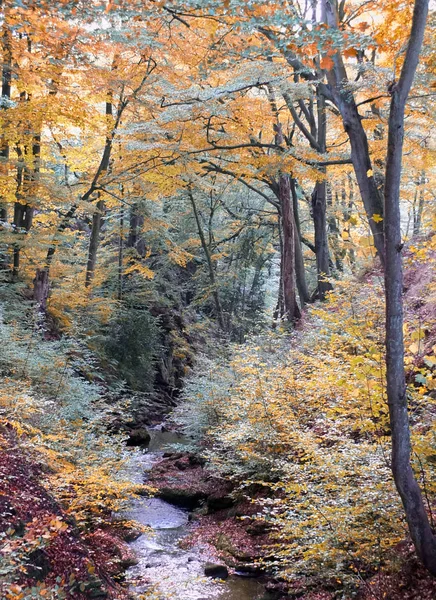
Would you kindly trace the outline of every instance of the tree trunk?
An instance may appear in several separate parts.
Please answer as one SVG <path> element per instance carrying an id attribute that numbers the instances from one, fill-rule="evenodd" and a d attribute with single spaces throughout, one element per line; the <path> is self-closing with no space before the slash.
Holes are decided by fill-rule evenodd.
<path id="1" fill-rule="evenodd" d="M 318 295 L 321 300 L 324 300 L 327 292 L 333 288 L 327 279 L 330 275 L 330 269 L 328 243 L 327 234 L 326 211 L 326 182 L 322 181 L 317 183 L 311 197 L 312 205 L 312 211 L 315 233 L 315 249 L 317 270 L 318 282 Z"/>
<path id="2" fill-rule="evenodd" d="M 404 111 L 406 102 L 417 66 L 423 39 L 428 7 L 428 0 L 416 0 L 414 10 L 411 34 L 399 82 L 393 86 L 389 120 L 388 147 L 385 183 L 385 213 L 386 255 L 385 280 L 386 298 L 386 348 L 387 390 L 392 438 L 392 469 L 395 483 L 403 504 L 411 537 L 418 555 L 427 569 L 436 576 L 436 539 L 431 528 L 420 490 L 411 465 L 411 446 L 404 364 L 403 315 L 403 303 L 402 294 L 403 288 L 400 189 L 404 127 Z"/>
<path id="3" fill-rule="evenodd" d="M 345 255 L 345 251 L 339 247 L 340 242 L 339 241 L 341 237 L 337 218 L 334 211 L 340 206 L 338 190 L 335 193 L 335 202 L 333 206 L 333 194 L 329 185 L 328 190 L 328 199 L 327 204 L 330 210 L 330 215 L 328 219 L 328 231 L 329 243 L 333 256 L 332 262 L 337 272 L 344 272 L 344 267 L 343 260 Z"/>
<path id="4" fill-rule="evenodd" d="M 293 212 L 293 206 L 291 201 L 290 178 L 288 175 L 281 174 L 279 178 L 279 192 L 282 216 L 283 234 L 282 276 L 284 305 L 286 317 L 291 324 L 295 324 L 301 316 L 301 313 L 297 303 L 296 294 L 295 244 L 295 228 Z"/>
<path id="5" fill-rule="evenodd" d="M 119 229 L 119 238 L 118 261 L 118 289 L 117 298 L 120 303 L 123 297 L 123 280 L 124 274 L 123 270 L 124 264 L 124 210 L 122 207 L 121 211 Z"/>
<path id="6" fill-rule="evenodd" d="M 216 279 L 210 252 L 206 240 L 193 194 L 191 189 L 188 189 L 188 193 L 191 203 L 202 248 L 205 255 L 208 267 L 209 277 L 212 290 L 212 295 L 214 300 L 216 316 L 220 327 L 224 332 L 225 328 L 225 325 L 222 307 L 216 283 Z"/>
<path id="7" fill-rule="evenodd" d="M 419 235 L 421 228 L 422 218 L 424 207 L 424 186 L 426 179 L 425 172 L 422 172 L 421 177 L 420 175 L 418 186 L 415 195 L 413 207 L 413 235 L 415 236 Z"/>
<path id="8" fill-rule="evenodd" d="M 139 209 L 137 204 L 133 204 L 131 209 L 130 216 L 129 233 L 127 241 L 127 247 L 135 249 L 140 257 L 144 259 L 146 252 L 145 243 L 143 238 L 141 234 L 144 221 L 144 215 L 140 214 Z"/>
<path id="9" fill-rule="evenodd" d="M 284 314 L 283 286 L 283 246 L 282 223 L 281 217 L 279 214 L 278 219 L 278 228 L 280 248 L 280 266 L 279 281 L 277 301 L 273 314 L 273 319 L 272 328 L 275 329 L 277 325 L 277 321 L 282 319 Z"/>
<path id="10" fill-rule="evenodd" d="M 94 275 L 97 257 L 97 252 L 99 244 L 100 234 L 104 211 L 104 203 L 102 199 L 97 202 L 96 210 L 93 215 L 91 235 L 90 240 L 88 254 L 88 259 L 85 280 L 85 287 L 89 287 L 90 284 Z M 112 93 L 108 93 L 109 101 L 106 102 L 105 111 L 106 116 L 108 119 L 108 131 L 106 139 L 106 149 L 111 139 L 112 123 L 113 114 L 112 107 Z M 104 171 L 107 172 L 109 170 L 110 150 L 104 164 Z"/>
<path id="11" fill-rule="evenodd" d="M 326 167 L 322 167 L 320 170 L 323 176 L 321 180 L 317 182 L 311 199 L 312 203 L 312 214 L 314 225 L 316 262 L 317 268 L 318 295 L 320 300 L 325 300 L 326 293 L 333 288 L 327 279 L 330 275 L 329 252 L 328 243 L 326 213 L 327 197 Z M 325 154 L 327 150 L 326 144 L 327 132 L 327 119 L 325 103 L 325 99 L 318 88 L 316 92 L 317 106 L 317 140 L 318 150 L 321 154 Z M 321 18 L 321 22 L 324 23 L 326 19 L 322 5 Z"/>
<path id="12" fill-rule="evenodd" d="M 16 201 L 14 205 L 14 231 L 20 237 L 20 241 L 14 244 L 13 257 L 13 279 L 17 279 L 19 272 L 20 262 L 21 240 L 28 233 L 32 226 L 34 211 L 34 185 L 38 178 L 40 169 L 41 138 L 39 132 L 34 134 L 31 145 L 25 144 L 23 149 L 17 147 L 18 158 L 17 173 Z M 26 156 L 30 153 L 32 160 L 32 165 L 29 167 L 26 163 Z M 28 126 L 30 130 L 35 124 L 29 122 Z M 26 101 L 30 100 L 26 95 Z M 40 130 L 41 125 L 37 124 Z"/>
<path id="13" fill-rule="evenodd" d="M 104 201 L 100 199 L 97 203 L 95 212 L 93 213 L 91 234 L 88 251 L 88 258 L 85 279 L 85 287 L 89 287 L 94 276 L 97 258 L 97 254 L 100 238 L 100 234 L 104 211 Z"/>
<path id="14" fill-rule="evenodd" d="M 334 67 L 327 71 L 327 79 L 334 102 L 339 110 L 345 130 L 349 137 L 351 148 L 351 157 L 360 192 L 373 237 L 375 247 L 383 265 L 384 263 L 384 239 L 383 222 L 378 219 L 374 220 L 372 216 L 377 215 L 383 218 L 383 202 L 374 178 L 370 156 L 367 136 L 363 127 L 362 122 L 354 96 L 347 87 L 348 79 L 340 50 L 333 57 Z M 327 25 L 332 29 L 339 29 L 339 22 L 337 8 L 337 0 L 323 0 L 323 8 L 325 12 Z"/>
<path id="15" fill-rule="evenodd" d="M 38 312 L 43 314 L 46 312 L 46 308 L 49 290 L 49 272 L 45 269 L 37 269 L 34 281 L 33 282 L 33 299 L 37 304 L 38 308 Z"/>
<path id="16" fill-rule="evenodd" d="M 2 79 L 1 94 L 3 102 L 1 109 L 5 112 L 8 108 L 7 103 L 11 96 L 12 66 L 11 35 L 9 27 L 7 14 L 5 10 L 2 32 Z M 2 135 L 0 139 L 0 151 L 1 171 L 3 175 L 8 175 L 9 148 L 9 141 L 5 135 Z M 7 220 L 7 209 L 6 205 L 3 201 L 0 205 L 0 220 L 6 222 Z M 1 260 L 4 264 L 4 259 Z"/>
<path id="17" fill-rule="evenodd" d="M 307 285 L 304 258 L 302 248 L 300 223 L 298 209 L 298 197 L 296 191 L 296 186 L 295 181 L 292 177 L 290 181 L 291 190 L 294 221 L 295 236 L 295 266 L 297 287 L 301 305 L 302 308 L 309 302 L 310 296 Z"/>

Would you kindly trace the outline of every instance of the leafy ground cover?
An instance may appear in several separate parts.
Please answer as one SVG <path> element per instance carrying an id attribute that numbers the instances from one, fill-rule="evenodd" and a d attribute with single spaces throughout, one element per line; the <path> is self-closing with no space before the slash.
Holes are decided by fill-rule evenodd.
<path id="1" fill-rule="evenodd" d="M 71 598 L 77 599 L 92 598 L 125 599 L 128 594 L 112 579 L 119 571 L 126 553 L 121 539 L 111 535 L 109 545 L 105 539 L 109 534 L 102 531 L 86 535 L 78 528 L 74 515 L 63 509 L 42 484 L 46 465 L 33 462 L 22 450 L 17 435 L 10 427 L 2 426 L 0 432 L 0 501 L 1 579 L 0 591 L 3 598 L 21 600 L 32 598 L 48 598 L 52 599 Z"/>

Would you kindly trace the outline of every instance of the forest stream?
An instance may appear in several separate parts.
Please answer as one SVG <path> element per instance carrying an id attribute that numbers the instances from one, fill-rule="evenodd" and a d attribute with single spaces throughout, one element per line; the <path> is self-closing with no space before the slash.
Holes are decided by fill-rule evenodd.
<path id="1" fill-rule="evenodd" d="M 130 508 L 122 515 L 152 528 L 152 532 L 142 535 L 130 544 L 135 553 L 138 564 L 130 568 L 126 575 L 133 592 L 144 593 L 151 589 L 156 591 L 156 597 L 175 600 L 259 600 L 265 595 L 265 588 L 256 580 L 232 575 L 224 582 L 213 580 L 204 576 L 204 565 L 213 559 L 206 548 L 197 546 L 190 549 L 182 549 L 178 543 L 188 534 L 192 526 L 188 520 L 188 512 L 172 505 L 158 498 L 142 498 L 133 499 Z M 170 444 L 183 443 L 183 438 L 172 432 L 165 432 L 155 429 L 150 432 L 152 437 L 148 451 L 141 454 L 132 454 L 128 464 L 129 476 L 134 483 L 143 483 L 146 478 L 146 474 L 161 457 Z"/>

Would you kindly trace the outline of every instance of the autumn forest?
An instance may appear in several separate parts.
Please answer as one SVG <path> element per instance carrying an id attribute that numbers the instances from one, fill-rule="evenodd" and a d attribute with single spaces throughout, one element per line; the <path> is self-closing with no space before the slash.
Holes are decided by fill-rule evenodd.
<path id="1" fill-rule="evenodd" d="M 399 600 L 436 599 L 436 111 L 436 10 L 427 0 L 0 0 L 0 600 L 117 600 Z"/>

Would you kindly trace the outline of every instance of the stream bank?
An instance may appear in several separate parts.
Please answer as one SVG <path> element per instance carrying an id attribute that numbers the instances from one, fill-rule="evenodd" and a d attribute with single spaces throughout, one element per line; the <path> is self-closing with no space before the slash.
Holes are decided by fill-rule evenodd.
<path id="1" fill-rule="evenodd" d="M 138 594 L 148 594 L 150 598 L 181 600 L 262 600 L 268 598 L 264 585 L 256 578 L 242 577 L 231 573 L 225 581 L 211 579 L 203 574 L 207 563 L 217 563 L 218 555 L 212 546 L 195 537 L 196 523 L 190 521 L 191 517 L 187 507 L 178 507 L 159 497 L 148 498 L 142 497 L 133 500 L 129 509 L 123 514 L 124 518 L 134 520 L 151 528 L 150 533 L 143 534 L 129 544 L 139 562 L 127 570 L 126 577 L 132 591 Z M 172 432 L 163 432 L 157 428 L 150 431 L 151 441 L 147 452 L 131 454 L 128 463 L 129 478 L 135 483 L 143 483 L 144 478 L 153 483 L 149 478 L 150 471 L 163 460 L 165 451 L 173 443 L 183 443 L 183 438 Z M 191 540 L 189 544 L 180 542 L 187 539 Z"/>

